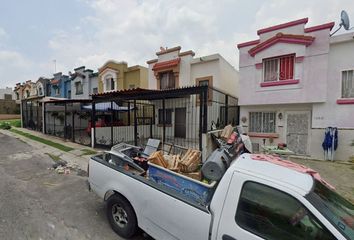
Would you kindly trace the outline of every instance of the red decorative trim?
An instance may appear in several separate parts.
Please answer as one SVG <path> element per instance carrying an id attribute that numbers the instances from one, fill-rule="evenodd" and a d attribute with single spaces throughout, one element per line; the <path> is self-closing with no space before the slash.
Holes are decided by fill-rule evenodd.
<path id="1" fill-rule="evenodd" d="M 261 138 L 278 138 L 279 136 L 279 134 L 275 133 L 262 133 L 251 132 L 247 134 L 249 135 L 248 136 L 252 137 Z"/>
<path id="2" fill-rule="evenodd" d="M 298 63 L 304 62 L 303 61 L 305 57 L 303 56 L 299 56 L 295 58 L 295 62 Z"/>
<path id="3" fill-rule="evenodd" d="M 326 29 L 330 28 L 328 29 L 332 30 L 332 28 L 333 28 L 335 24 L 334 22 L 332 22 L 324 24 L 311 27 L 307 28 L 304 29 L 304 32 L 307 33 L 321 30 Z"/>
<path id="4" fill-rule="evenodd" d="M 249 46 L 255 45 L 260 43 L 260 40 L 255 40 L 251 41 L 240 43 L 237 45 L 237 48 L 241 48 Z"/>
<path id="5" fill-rule="evenodd" d="M 268 82 L 263 82 L 259 85 L 262 87 L 269 87 L 274 86 L 289 85 L 298 84 L 299 82 L 299 80 L 297 79 L 295 80 L 284 80 Z"/>
<path id="6" fill-rule="evenodd" d="M 256 69 L 262 69 L 263 67 L 263 63 L 256 63 L 255 65 Z"/>
<path id="7" fill-rule="evenodd" d="M 50 83 L 54 85 L 58 84 L 59 82 L 59 80 L 51 80 L 51 82 Z"/>
<path id="8" fill-rule="evenodd" d="M 157 70 L 161 70 L 161 69 L 173 67 L 178 65 L 179 64 L 181 59 L 179 58 L 177 58 L 172 60 L 161 62 L 159 62 L 154 65 L 152 69 L 153 71 Z"/>
<path id="9" fill-rule="evenodd" d="M 336 102 L 338 103 L 336 104 L 354 104 L 354 98 L 342 99 L 344 98 L 340 99 L 339 98 Z"/>
<path id="10" fill-rule="evenodd" d="M 311 44 L 314 40 L 315 38 L 311 36 L 299 35 L 285 34 L 281 33 L 277 33 L 275 36 L 263 42 L 252 48 L 248 51 L 250 55 L 254 57 L 257 53 L 262 51 L 279 42 L 285 43 L 296 44 L 302 44 L 307 46 Z"/>
<path id="11" fill-rule="evenodd" d="M 266 28 L 258 30 L 257 33 L 258 35 L 269 32 L 285 28 L 301 24 L 306 24 L 308 22 L 308 18 L 305 18 L 301 19 L 285 23 L 281 24 Z"/>

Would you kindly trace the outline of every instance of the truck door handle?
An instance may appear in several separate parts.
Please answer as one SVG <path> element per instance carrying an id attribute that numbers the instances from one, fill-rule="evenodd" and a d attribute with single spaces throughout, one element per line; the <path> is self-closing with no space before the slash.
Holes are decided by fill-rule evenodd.
<path id="1" fill-rule="evenodd" d="M 222 237 L 222 240 L 238 240 L 228 235 L 224 234 Z"/>

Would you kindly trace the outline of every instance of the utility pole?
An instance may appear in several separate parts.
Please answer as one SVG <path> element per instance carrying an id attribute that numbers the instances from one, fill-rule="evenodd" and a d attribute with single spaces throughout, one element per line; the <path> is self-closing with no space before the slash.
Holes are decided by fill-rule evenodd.
<path id="1" fill-rule="evenodd" d="M 54 64 L 54 73 L 56 73 L 56 60 L 55 59 L 53 60 Z"/>

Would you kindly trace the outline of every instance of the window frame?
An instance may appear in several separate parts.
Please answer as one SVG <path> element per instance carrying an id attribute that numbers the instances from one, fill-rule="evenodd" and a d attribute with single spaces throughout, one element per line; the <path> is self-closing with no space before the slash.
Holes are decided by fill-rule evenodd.
<path id="1" fill-rule="evenodd" d="M 208 81 L 208 103 L 210 106 L 213 100 L 213 76 L 207 76 L 203 77 L 200 77 L 196 78 L 196 85 L 201 87 L 200 82 L 207 81 Z M 197 99 L 197 106 L 199 103 L 199 96 Z"/>
<path id="2" fill-rule="evenodd" d="M 277 82 L 284 81 L 295 80 L 295 74 L 296 58 L 296 54 L 294 53 L 290 54 L 282 55 L 278 56 L 270 57 L 262 59 L 262 83 Z M 287 57 L 293 57 L 293 71 L 292 78 L 290 78 L 280 79 L 280 59 Z M 276 59 L 277 61 L 277 76 L 276 80 L 266 80 L 265 77 L 265 70 L 266 66 L 265 61 L 275 60 Z"/>
<path id="3" fill-rule="evenodd" d="M 352 69 L 345 69 L 340 71 L 341 74 L 340 75 L 341 90 L 340 95 L 341 97 L 339 98 L 344 99 L 354 99 L 354 68 L 350 68 Z M 343 95 L 344 86 L 343 81 L 343 76 L 344 72 L 352 72 L 352 92 L 353 90 L 352 96 L 346 97 Z"/>
<path id="4" fill-rule="evenodd" d="M 75 95 L 82 95 L 83 93 L 83 85 L 81 81 L 77 81 L 76 83 L 75 81 Z M 81 86 L 81 90 L 80 88 L 81 91 L 80 92 L 78 86 Z"/>
<path id="5" fill-rule="evenodd" d="M 159 89 L 162 90 L 171 89 L 176 88 L 176 84 L 177 82 L 175 74 L 172 69 L 167 71 L 159 72 L 159 82 L 160 80 Z M 168 82 L 169 81 L 171 81 L 170 76 L 173 76 L 173 82 L 174 80 L 173 87 L 169 87 L 165 88 L 161 87 L 163 86 L 162 82 L 163 78 L 162 76 L 165 74 L 169 74 Z"/>
<path id="6" fill-rule="evenodd" d="M 104 92 L 115 91 L 117 88 L 117 84 L 114 77 L 113 77 L 111 73 L 108 74 L 103 77 L 103 82 Z"/>
<path id="7" fill-rule="evenodd" d="M 267 184 L 262 183 L 251 180 L 248 180 L 243 182 L 239 196 L 237 200 L 236 213 L 235 211 L 234 218 L 235 224 L 240 228 L 259 237 L 263 239 L 265 237 L 256 233 L 256 231 L 251 231 L 253 230 L 246 229 L 239 224 L 237 220 L 237 214 L 239 211 L 239 206 L 241 199 L 242 194 L 247 183 L 252 183 L 257 184 L 270 189 L 280 192 L 293 199 L 298 203 L 299 203 L 301 207 L 307 211 L 317 222 L 321 227 L 329 233 L 330 233 L 333 239 L 337 239 L 336 238 L 333 234 L 318 218 L 313 212 L 309 210 L 307 206 L 300 201 L 300 200 L 288 193 L 282 190 Z"/>
<path id="8" fill-rule="evenodd" d="M 12 94 L 10 94 L 4 93 L 4 100 L 14 100 L 12 98 Z"/>
<path id="9" fill-rule="evenodd" d="M 159 108 L 161 109 L 158 109 L 158 125 L 161 126 L 165 124 L 165 125 L 170 126 L 171 126 L 173 121 L 172 116 L 173 110 L 175 109 L 171 108 L 165 108 L 165 113 L 167 117 L 167 113 L 168 114 L 170 114 L 170 122 L 167 122 L 167 121 L 164 124 L 162 120 L 163 118 L 160 119 L 160 117 L 161 113 L 159 112 L 163 112 L 163 108 Z M 167 120 L 167 118 L 166 116 L 165 118 L 165 120 Z"/>
<path id="10" fill-rule="evenodd" d="M 253 111 L 249 112 L 249 132 L 256 133 L 269 133 L 271 134 L 276 133 L 276 124 L 277 112 L 275 111 Z M 274 132 L 265 132 L 264 129 L 264 115 L 268 113 L 269 115 L 269 113 L 274 114 Z M 251 115 L 253 113 L 260 113 L 262 114 L 261 119 L 261 131 L 259 132 L 257 131 L 253 131 L 255 130 L 253 126 L 250 124 L 252 124 L 252 120 Z M 254 129 L 251 129 L 251 125 L 253 128 Z"/>

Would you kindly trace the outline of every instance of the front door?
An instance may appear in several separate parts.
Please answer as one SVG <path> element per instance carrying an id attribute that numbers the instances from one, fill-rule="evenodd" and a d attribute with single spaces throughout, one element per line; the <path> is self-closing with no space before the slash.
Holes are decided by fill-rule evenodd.
<path id="1" fill-rule="evenodd" d="M 286 115 L 287 116 L 286 123 L 287 121 L 286 128 L 287 126 L 286 133 L 286 140 L 288 148 L 296 154 L 305 155 L 308 153 L 308 137 L 310 116 L 310 112 L 306 111 L 297 112 L 287 112 Z"/>
<path id="2" fill-rule="evenodd" d="M 175 111 L 175 137 L 180 138 L 186 138 L 186 108 L 176 108 Z"/>

